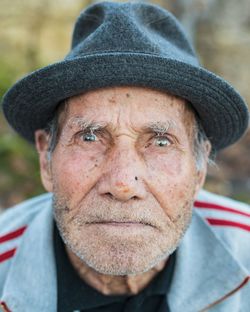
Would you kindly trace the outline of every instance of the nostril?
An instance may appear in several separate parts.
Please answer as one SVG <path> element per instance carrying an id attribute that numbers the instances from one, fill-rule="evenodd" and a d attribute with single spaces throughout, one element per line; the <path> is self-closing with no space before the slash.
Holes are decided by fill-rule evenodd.
<path id="1" fill-rule="evenodd" d="M 116 196 L 109 192 L 108 192 L 103 195 L 110 199 L 114 200 L 115 199 L 119 199 L 117 198 L 116 197 Z M 139 197 L 138 196 L 134 196 L 128 199 L 134 200 L 135 200 L 135 201 L 139 199 Z"/>
<path id="2" fill-rule="evenodd" d="M 109 192 L 104 194 L 111 199 L 113 199 L 114 196 Z"/>

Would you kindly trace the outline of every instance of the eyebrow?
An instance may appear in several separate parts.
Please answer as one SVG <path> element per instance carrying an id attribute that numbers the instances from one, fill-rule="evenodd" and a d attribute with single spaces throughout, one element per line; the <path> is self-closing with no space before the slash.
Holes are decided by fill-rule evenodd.
<path id="1" fill-rule="evenodd" d="M 66 127 L 67 126 L 71 127 L 75 125 L 78 129 L 85 130 L 89 129 L 91 131 L 103 130 L 108 128 L 113 129 L 115 128 L 109 123 L 102 122 L 102 121 L 98 122 L 90 120 L 88 120 L 82 117 L 73 117 L 68 120 Z M 137 127 L 138 131 L 143 132 L 149 133 L 150 132 L 154 132 L 158 134 L 164 134 L 173 129 L 178 129 L 177 125 L 176 125 L 175 121 L 171 120 L 166 120 L 168 121 L 163 121 L 151 122 L 145 125 L 141 128 Z"/>
<path id="2" fill-rule="evenodd" d="M 102 129 L 106 128 L 108 124 L 103 122 L 97 122 L 85 119 L 82 117 L 73 117 L 71 118 L 70 118 L 66 125 L 66 126 L 70 127 L 75 126 L 79 129 L 80 128 L 81 130 L 90 129 L 93 131 L 100 129 Z"/>
<path id="3" fill-rule="evenodd" d="M 173 120 L 169 120 L 165 122 L 153 122 L 148 125 L 144 126 L 143 129 L 146 132 L 154 132 L 158 134 L 162 134 L 166 133 L 170 130 L 177 128 L 176 124 Z"/>

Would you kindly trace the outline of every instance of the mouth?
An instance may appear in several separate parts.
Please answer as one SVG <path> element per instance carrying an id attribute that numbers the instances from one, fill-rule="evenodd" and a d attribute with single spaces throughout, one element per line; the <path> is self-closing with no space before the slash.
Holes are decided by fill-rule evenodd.
<path id="1" fill-rule="evenodd" d="M 110 220 L 106 221 L 100 221 L 88 223 L 89 224 L 104 226 L 117 227 L 143 227 L 147 226 L 154 227 L 154 226 L 148 223 L 141 222 L 135 221 L 116 221 Z"/>

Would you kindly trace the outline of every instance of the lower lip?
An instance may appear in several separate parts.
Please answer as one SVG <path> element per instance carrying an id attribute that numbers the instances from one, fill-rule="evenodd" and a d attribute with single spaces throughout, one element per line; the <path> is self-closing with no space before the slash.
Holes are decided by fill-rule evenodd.
<path id="1" fill-rule="evenodd" d="M 93 224 L 105 226 L 118 227 L 143 227 L 148 225 L 141 223 L 125 222 L 99 222 L 97 223 L 93 223 Z"/>

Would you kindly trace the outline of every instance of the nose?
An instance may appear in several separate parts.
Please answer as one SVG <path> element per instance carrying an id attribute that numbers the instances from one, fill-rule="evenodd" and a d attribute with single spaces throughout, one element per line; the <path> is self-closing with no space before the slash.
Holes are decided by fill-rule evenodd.
<path id="1" fill-rule="evenodd" d="M 144 169 L 143 162 L 137 154 L 132 148 L 126 147 L 122 149 L 116 149 L 110 156 L 108 160 L 105 165 L 104 173 L 100 179 L 98 185 L 98 191 L 100 195 L 109 197 L 116 200 L 125 202 L 131 200 L 131 199 L 136 200 L 145 199 L 147 193 L 145 188 L 144 177 Z"/>

